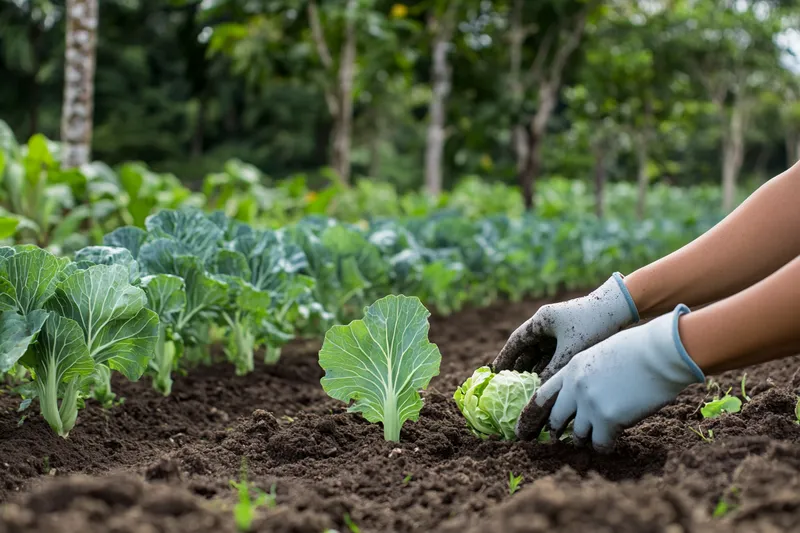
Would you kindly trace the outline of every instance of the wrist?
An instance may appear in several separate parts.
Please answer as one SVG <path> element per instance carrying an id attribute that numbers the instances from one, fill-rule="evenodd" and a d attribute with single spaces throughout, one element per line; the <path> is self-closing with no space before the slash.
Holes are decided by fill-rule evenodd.
<path id="1" fill-rule="evenodd" d="M 663 314 L 641 327 L 641 346 L 640 351 L 644 354 L 646 359 L 656 374 L 662 377 L 666 383 L 672 383 L 676 388 L 676 392 L 693 383 L 703 382 L 705 378 L 704 371 L 690 353 L 682 337 L 681 322 L 692 314 L 687 306 L 680 304 L 671 312 Z M 632 331 L 639 329 L 635 327 Z"/>
<path id="2" fill-rule="evenodd" d="M 630 315 L 630 323 L 634 324 L 640 322 L 640 312 L 636 303 L 625 282 L 625 276 L 618 272 L 614 272 L 611 279 L 614 281 L 621 294 Z"/>
<path id="3" fill-rule="evenodd" d="M 665 298 L 660 293 L 660 285 L 651 281 L 652 277 L 647 270 L 646 266 L 622 278 L 625 286 L 634 304 L 638 310 L 640 316 L 645 316 L 660 315 L 669 311 L 673 307 L 665 308 L 664 303 Z"/>

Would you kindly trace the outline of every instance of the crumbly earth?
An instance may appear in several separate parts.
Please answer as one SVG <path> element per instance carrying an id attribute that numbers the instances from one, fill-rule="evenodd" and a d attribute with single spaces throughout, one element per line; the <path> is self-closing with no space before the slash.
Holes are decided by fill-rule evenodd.
<path id="1" fill-rule="evenodd" d="M 624 433 L 614 454 L 605 456 L 561 442 L 546 444 L 481 441 L 469 433 L 451 395 L 475 368 L 491 361 L 512 331 L 545 301 L 502 304 L 432 319 L 430 337 L 443 353 L 441 372 L 424 394 L 425 404 L 419 422 L 405 424 L 399 444 L 384 442 L 380 425 L 370 424 L 324 394 L 318 382 L 323 373 L 315 361 L 319 343 L 304 340 L 287 348 L 279 366 L 258 365 L 254 373 L 240 378 L 223 362 L 176 378 L 172 397 L 159 397 L 146 378 L 138 383 L 116 382 L 116 391 L 126 402 L 106 412 L 90 402 L 67 440 L 55 436 L 36 413 L 19 425 L 18 400 L 7 394 L 0 396 L 0 510 L 0 533 L 235 533 L 232 509 L 238 498 L 229 480 L 239 479 L 244 458 L 250 482 L 268 493 L 274 485 L 277 505 L 259 510 L 251 531 L 292 532 L 354 531 L 353 523 L 363 532 L 591 532 L 722 532 L 761 533 L 800 531 L 800 431 L 794 412 L 800 378 L 800 357 L 747 369 L 747 393 L 751 399 L 739 413 L 703 421 L 698 408 L 710 393 L 702 386 L 692 386 L 670 405 Z M 713 377 L 720 387 L 740 395 L 741 371 Z M 508 487 L 509 472 L 524 476 L 520 490 L 511 496 Z M 714 435 L 707 443 L 690 428 Z"/>

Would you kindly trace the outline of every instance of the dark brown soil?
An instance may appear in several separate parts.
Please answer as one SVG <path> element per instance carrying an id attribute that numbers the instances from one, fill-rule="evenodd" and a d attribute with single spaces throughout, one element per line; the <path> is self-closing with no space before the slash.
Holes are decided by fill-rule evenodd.
<path id="1" fill-rule="evenodd" d="M 199 369 L 176 379 L 173 396 L 164 399 L 152 390 L 148 381 L 117 384 L 117 393 L 127 401 L 107 412 L 90 403 L 67 440 L 56 437 L 37 414 L 18 427 L 17 399 L 0 396 L 0 497 L 8 503 L 0 514 L 0 533 L 102 533 L 227 533 L 236 531 L 231 508 L 237 500 L 229 480 L 239 479 L 242 460 L 246 457 L 249 480 L 268 493 L 274 484 L 278 506 L 260 509 L 252 531 L 320 533 L 328 529 L 369 531 L 522 532 L 755 532 L 800 531 L 800 428 L 794 416 L 800 357 L 748 369 L 747 391 L 751 398 L 740 413 L 703 421 L 698 409 L 708 392 L 703 386 L 692 387 L 660 412 L 625 432 L 614 455 L 604 456 L 560 442 L 548 444 L 481 441 L 470 434 L 452 399 L 452 391 L 477 367 L 492 360 L 512 330 L 535 311 L 541 301 L 496 306 L 431 320 L 431 338 L 444 354 L 440 374 L 424 394 L 426 403 L 418 423 L 405 424 L 399 445 L 383 441 L 381 428 L 345 411 L 345 404 L 329 399 L 318 384 L 322 373 L 316 362 L 317 342 L 298 342 L 284 350 L 285 357 L 277 367 L 258 366 L 254 373 L 238 378 L 226 364 Z M 740 395 L 741 371 L 714 377 L 721 387 Z M 520 491 L 511 496 L 508 490 L 508 473 L 525 476 Z M 690 427 L 713 432 L 713 442 L 703 441 Z"/>

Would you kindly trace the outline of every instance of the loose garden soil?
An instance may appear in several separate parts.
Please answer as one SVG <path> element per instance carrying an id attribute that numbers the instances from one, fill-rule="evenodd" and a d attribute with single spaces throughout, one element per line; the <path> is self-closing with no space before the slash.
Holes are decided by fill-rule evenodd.
<path id="1" fill-rule="evenodd" d="M 274 484 L 278 506 L 260 512 L 252 531 L 321 533 L 327 529 L 368 532 L 432 531 L 489 533 L 494 532 L 722 532 L 761 533 L 800 530 L 800 425 L 795 423 L 794 409 L 800 378 L 800 357 L 747 369 L 747 392 L 751 398 L 738 413 L 703 422 L 698 408 L 709 393 L 704 386 L 692 386 L 673 403 L 624 433 L 614 454 L 603 456 L 563 441 L 549 444 L 482 441 L 471 435 L 451 398 L 454 390 L 477 367 L 490 362 L 513 330 L 545 301 L 498 305 L 431 320 L 430 340 L 438 344 L 443 356 L 441 372 L 424 394 L 425 403 L 419 422 L 404 424 L 400 444 L 383 442 L 382 428 L 346 412 L 344 405 L 327 397 L 318 383 L 322 373 L 316 362 L 319 343 L 304 340 L 286 348 L 279 366 L 259 366 L 250 376 L 238 377 L 223 363 L 176 377 L 172 397 L 159 397 L 146 378 L 138 383 L 116 382 L 116 391 L 126 402 L 105 412 L 90 401 L 67 440 L 55 436 L 37 413 L 19 425 L 18 399 L 6 394 L 0 397 L 0 499 L 6 504 L 0 513 L 0 533 L 234 533 L 232 508 L 237 496 L 228 481 L 239 478 L 242 459 L 246 457 L 248 479 L 267 492 Z M 725 391 L 731 385 L 738 396 L 742 371 L 713 377 Z M 520 490 L 512 496 L 508 493 L 509 472 L 525 477 Z M 690 427 L 713 433 L 713 442 L 703 441 Z"/>

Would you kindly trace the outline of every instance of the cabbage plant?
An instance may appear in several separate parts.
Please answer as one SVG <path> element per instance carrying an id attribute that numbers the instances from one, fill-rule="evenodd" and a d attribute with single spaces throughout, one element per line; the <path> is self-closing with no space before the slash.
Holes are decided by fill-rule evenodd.
<path id="1" fill-rule="evenodd" d="M 128 261 L 131 255 L 122 253 L 95 253 L 92 257 L 109 264 L 94 264 L 90 261 L 72 262 L 32 245 L 0 248 L 0 371 L 8 371 L 19 362 L 30 371 L 33 378 L 32 395 L 38 397 L 42 416 L 60 436 L 66 437 L 75 423 L 81 398 L 90 395 L 89 387 L 96 381 L 108 386 L 111 369 L 117 371 L 133 381 L 141 377 L 153 352 L 158 332 L 158 316 L 146 307 L 145 292 L 129 283 L 134 271 Z M 110 398 L 110 388 L 103 396 Z"/>
<path id="2" fill-rule="evenodd" d="M 327 332 L 319 357 L 319 364 L 327 372 L 320 382 L 330 397 L 346 402 L 355 401 L 349 408 L 349 412 L 361 412 L 369 422 L 383 422 L 385 441 L 399 441 L 401 427 L 406 420 L 417 421 L 423 403 L 418 390 L 425 389 L 432 378 L 439 373 L 441 355 L 437 346 L 428 341 L 429 313 L 417 297 L 389 295 L 377 301 L 367 308 L 363 320 L 355 320 L 348 325 L 334 326 Z"/>
<path id="3" fill-rule="evenodd" d="M 515 438 L 515 426 L 522 410 L 542 383 L 536 373 L 505 370 L 495 374 L 487 365 L 476 370 L 455 392 L 454 398 L 470 429 L 477 436 L 484 439 L 495 435 L 510 441 Z"/>

